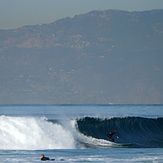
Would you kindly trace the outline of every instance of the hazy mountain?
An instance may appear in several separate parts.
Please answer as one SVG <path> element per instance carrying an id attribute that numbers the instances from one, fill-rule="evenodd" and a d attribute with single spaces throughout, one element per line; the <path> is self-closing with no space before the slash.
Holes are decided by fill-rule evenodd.
<path id="1" fill-rule="evenodd" d="M 0 30 L 0 104 L 67 104 L 71 103 L 78 104 L 94 104 L 123 103 L 140 104 L 163 103 L 163 10 L 155 10 L 139 12 L 131 12 L 115 10 L 107 10 L 105 11 L 94 11 L 81 15 L 77 15 L 72 18 L 67 17 L 50 24 L 41 24 L 34 26 L 27 26 L 11 30 Z"/>

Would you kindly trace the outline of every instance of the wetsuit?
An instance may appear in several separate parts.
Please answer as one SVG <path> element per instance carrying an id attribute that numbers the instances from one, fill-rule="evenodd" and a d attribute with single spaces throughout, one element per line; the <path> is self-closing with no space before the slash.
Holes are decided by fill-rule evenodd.
<path id="1" fill-rule="evenodd" d="M 112 137 L 115 133 L 115 131 L 110 132 L 107 136 L 112 142 L 114 142 L 114 138 Z"/>
<path id="2" fill-rule="evenodd" d="M 47 157 L 43 157 L 42 156 L 41 161 L 51 160 Z"/>

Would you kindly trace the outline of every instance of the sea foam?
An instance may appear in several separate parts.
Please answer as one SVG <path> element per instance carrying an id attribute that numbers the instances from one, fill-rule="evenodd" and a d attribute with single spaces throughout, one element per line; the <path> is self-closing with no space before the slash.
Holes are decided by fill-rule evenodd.
<path id="1" fill-rule="evenodd" d="M 27 117 L 16 117 L 4 116 L 0 116 L 0 149 L 24 149 L 28 150 L 45 149 L 71 149 L 75 148 L 75 142 L 73 136 L 70 131 L 69 131 L 61 125 L 59 124 L 55 124 L 46 120 L 45 118 Z"/>

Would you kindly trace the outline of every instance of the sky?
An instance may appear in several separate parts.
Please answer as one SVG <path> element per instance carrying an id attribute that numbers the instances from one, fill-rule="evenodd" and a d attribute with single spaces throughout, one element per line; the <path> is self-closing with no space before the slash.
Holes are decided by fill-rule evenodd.
<path id="1" fill-rule="evenodd" d="M 156 9 L 163 9 L 163 0 L 0 0 L 0 29 L 11 29 L 18 28 L 26 25 L 30 25 L 45 24 L 51 23 L 59 19 L 66 17 L 72 17 L 76 15 L 83 14 L 89 12 L 93 10 L 101 10 L 114 9 L 132 11 L 140 11 Z"/>

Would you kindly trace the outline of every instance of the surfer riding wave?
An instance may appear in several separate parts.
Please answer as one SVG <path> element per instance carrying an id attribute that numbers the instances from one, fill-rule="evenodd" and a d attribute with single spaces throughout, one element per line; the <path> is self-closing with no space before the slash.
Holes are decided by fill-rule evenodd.
<path id="1" fill-rule="evenodd" d="M 116 134 L 117 130 L 115 128 L 114 131 L 111 132 L 107 134 L 107 136 L 113 143 L 114 141 L 113 135 L 117 135 L 115 136 L 119 139 L 118 135 Z"/>

